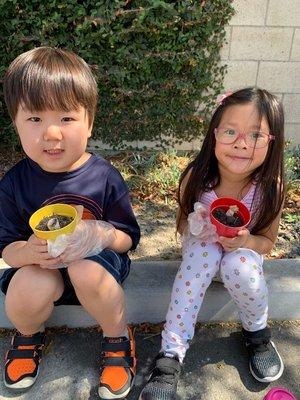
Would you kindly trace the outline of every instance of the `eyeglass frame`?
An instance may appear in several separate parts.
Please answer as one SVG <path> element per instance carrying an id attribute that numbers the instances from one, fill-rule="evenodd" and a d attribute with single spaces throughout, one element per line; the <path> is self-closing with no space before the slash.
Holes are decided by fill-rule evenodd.
<path id="1" fill-rule="evenodd" d="M 219 143 L 227 145 L 230 145 L 234 143 L 241 137 L 243 138 L 246 144 L 247 144 L 246 139 L 246 133 L 244 132 L 237 132 L 238 135 L 234 141 L 230 143 L 225 143 L 219 142 Z M 265 147 L 273 140 L 275 140 L 275 136 L 269 133 L 267 134 L 263 132 L 259 131 L 256 131 L 262 133 L 267 136 L 268 136 L 268 141 L 265 146 L 259 148 L 263 148 Z M 214 131 L 214 133 L 216 141 L 218 141 L 217 138 L 218 128 L 215 128 Z M 256 146 L 252 147 L 255 148 L 255 147 Z"/>

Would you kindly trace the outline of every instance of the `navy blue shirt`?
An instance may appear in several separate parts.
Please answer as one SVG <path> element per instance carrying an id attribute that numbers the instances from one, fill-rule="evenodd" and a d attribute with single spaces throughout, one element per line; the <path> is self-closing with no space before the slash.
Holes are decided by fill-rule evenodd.
<path id="1" fill-rule="evenodd" d="M 110 223 L 116 228 L 128 234 L 133 242 L 132 249 L 136 248 L 140 238 L 140 230 L 132 210 L 127 186 L 118 170 L 100 156 L 92 154 L 90 158 L 79 168 L 69 172 L 56 173 L 44 171 L 37 163 L 28 158 L 23 159 L 7 172 L 0 182 L 0 257 L 4 248 L 9 244 L 16 241 L 27 240 L 33 232 L 29 225 L 29 217 L 39 208 L 46 205 L 56 203 L 63 203 L 84 206 L 83 219 L 90 219 L 103 220 Z"/>

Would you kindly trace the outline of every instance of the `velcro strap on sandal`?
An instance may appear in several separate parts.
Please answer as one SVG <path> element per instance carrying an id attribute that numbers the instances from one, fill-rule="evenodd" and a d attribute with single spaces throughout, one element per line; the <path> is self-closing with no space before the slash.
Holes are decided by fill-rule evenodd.
<path id="1" fill-rule="evenodd" d="M 15 359 L 32 359 L 37 360 L 41 357 L 42 353 L 41 350 L 25 349 L 12 349 L 7 352 L 6 359 L 10 360 Z"/>
<path id="2" fill-rule="evenodd" d="M 30 346 L 28 345 L 37 346 L 41 346 L 45 344 L 45 335 L 43 334 L 35 334 L 37 335 L 29 336 L 15 335 L 12 339 L 12 345 L 13 347 L 24 346 Z"/>
<path id="3" fill-rule="evenodd" d="M 120 342 L 111 342 L 103 341 L 101 347 L 102 352 L 117 352 L 121 351 L 130 352 L 131 350 L 130 341 L 128 340 Z"/>
<path id="4" fill-rule="evenodd" d="M 255 345 L 268 344 L 269 342 L 269 340 L 262 338 L 250 338 L 252 339 L 248 339 L 246 345 L 252 345 L 250 344 Z"/>
<path id="5" fill-rule="evenodd" d="M 134 361 L 133 357 L 125 356 L 123 357 L 104 357 L 102 360 L 101 365 L 104 367 L 110 366 L 123 367 L 127 367 L 129 368 L 134 366 Z"/>
<path id="6" fill-rule="evenodd" d="M 166 374 L 172 374 L 180 372 L 180 366 L 179 362 L 171 358 L 167 357 L 163 358 L 161 358 L 156 361 L 156 367 L 161 371 Z"/>

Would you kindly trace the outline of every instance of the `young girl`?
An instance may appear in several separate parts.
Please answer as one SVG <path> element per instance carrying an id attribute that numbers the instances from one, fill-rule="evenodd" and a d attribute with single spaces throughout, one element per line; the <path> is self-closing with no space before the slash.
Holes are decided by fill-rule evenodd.
<path id="1" fill-rule="evenodd" d="M 183 259 L 174 282 L 171 299 L 162 336 L 162 348 L 155 361 L 155 365 L 150 378 L 140 396 L 140 400 L 168 400 L 175 399 L 178 379 L 182 363 L 194 333 L 195 323 L 206 291 L 215 275 L 219 271 L 225 286 L 239 310 L 239 314 L 242 324 L 242 333 L 249 352 L 249 364 L 252 375 L 261 382 L 269 382 L 277 380 L 283 373 L 283 363 L 271 339 L 270 330 L 267 326 L 268 308 L 268 293 L 262 267 L 263 263 L 263 255 L 270 252 L 276 240 L 284 199 L 283 155 L 284 143 L 284 118 L 282 105 L 276 97 L 264 90 L 252 88 L 247 88 L 226 96 L 219 105 L 213 115 L 201 150 L 195 159 L 190 163 L 181 176 L 178 193 L 179 207 L 177 215 L 177 231 L 185 236 L 183 244 Z M 218 237 L 216 242 L 211 239 L 214 235 L 206 234 L 201 238 L 188 234 L 188 215 L 193 211 L 195 202 L 201 202 L 208 210 L 212 201 L 219 197 L 231 197 L 242 201 L 251 211 L 252 218 L 250 224 L 233 238 Z"/>

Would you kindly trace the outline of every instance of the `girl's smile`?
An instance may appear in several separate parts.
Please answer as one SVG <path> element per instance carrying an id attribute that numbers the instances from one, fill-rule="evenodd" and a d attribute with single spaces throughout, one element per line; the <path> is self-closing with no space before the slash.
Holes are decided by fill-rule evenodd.
<path id="1" fill-rule="evenodd" d="M 231 174 L 243 176 L 247 176 L 250 174 L 264 162 L 268 150 L 268 146 L 261 148 L 252 148 L 247 145 L 243 137 L 238 137 L 232 144 L 224 144 L 216 141 L 215 150 L 215 154 L 218 161 L 219 167 L 221 174 Z M 260 118 L 256 107 L 254 103 L 248 103 L 246 104 L 232 105 L 225 110 L 222 117 L 218 128 L 234 129 L 240 132 L 250 132 L 254 129 L 269 133 L 269 127 L 265 118 Z"/>

